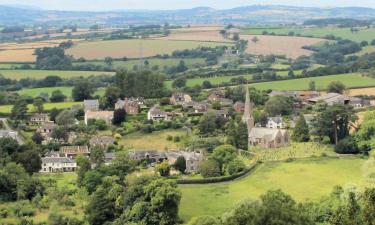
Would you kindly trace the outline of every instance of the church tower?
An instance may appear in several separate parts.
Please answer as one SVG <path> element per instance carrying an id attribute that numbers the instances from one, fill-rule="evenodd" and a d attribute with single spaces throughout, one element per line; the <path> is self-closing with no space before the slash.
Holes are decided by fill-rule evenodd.
<path id="1" fill-rule="evenodd" d="M 243 122 L 247 124 L 248 134 L 250 134 L 250 132 L 254 127 L 254 119 L 252 113 L 252 104 L 250 100 L 249 88 L 247 86 L 246 89 L 246 94 L 245 99 L 246 97 L 244 113 L 242 118 Z"/>

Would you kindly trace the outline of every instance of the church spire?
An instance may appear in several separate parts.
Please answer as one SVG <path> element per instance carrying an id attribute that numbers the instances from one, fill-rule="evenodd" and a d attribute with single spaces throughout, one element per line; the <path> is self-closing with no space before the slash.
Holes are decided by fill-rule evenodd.
<path id="1" fill-rule="evenodd" d="M 254 127 L 254 119 L 252 115 L 252 104 L 250 98 L 249 89 L 247 85 L 246 88 L 246 94 L 245 99 L 246 99 L 245 103 L 245 107 L 243 116 L 242 120 L 247 124 L 248 131 L 250 134 L 250 132 Z"/>

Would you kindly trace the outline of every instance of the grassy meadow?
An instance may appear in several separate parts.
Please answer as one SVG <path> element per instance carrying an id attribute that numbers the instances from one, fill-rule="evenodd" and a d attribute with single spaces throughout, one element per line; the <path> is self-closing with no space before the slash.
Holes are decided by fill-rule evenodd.
<path id="1" fill-rule="evenodd" d="M 50 98 L 54 91 L 59 90 L 66 96 L 69 98 L 71 97 L 73 87 L 59 86 L 61 87 L 56 87 L 36 88 L 22 89 L 18 91 L 15 92 L 22 96 L 29 96 L 34 98 L 38 96 L 42 93 L 46 93 Z M 105 91 L 105 88 L 100 88 L 93 94 L 96 95 L 103 96 Z"/>
<path id="2" fill-rule="evenodd" d="M 322 38 L 328 35 L 334 35 L 341 38 L 346 39 L 352 40 L 358 42 L 363 41 L 367 41 L 369 42 L 375 39 L 374 32 L 375 32 L 375 28 L 360 28 L 358 33 L 352 33 L 349 28 L 339 28 L 325 27 L 313 28 L 291 27 L 253 27 L 251 28 L 246 28 L 242 30 L 242 34 L 261 35 L 265 30 L 269 33 L 274 33 L 277 35 L 286 35 L 290 32 L 294 32 L 295 34 L 299 34 L 302 36 L 312 36 L 318 38 Z"/>
<path id="3" fill-rule="evenodd" d="M 304 159 L 287 163 L 283 162 L 269 162 L 262 164 L 252 173 L 246 177 L 232 182 L 217 184 L 195 185 L 179 185 L 182 194 L 182 198 L 180 208 L 180 216 L 186 221 L 193 217 L 203 215 L 212 215 L 217 216 L 229 211 L 237 203 L 247 198 L 256 198 L 270 189 L 281 189 L 285 192 L 292 195 L 296 200 L 301 201 L 309 199 L 316 200 L 332 191 L 334 186 L 339 185 L 345 186 L 350 184 L 363 185 L 365 182 L 363 178 L 361 169 L 365 159 L 353 157 L 347 157 L 338 159 L 326 158 Z"/>
<path id="4" fill-rule="evenodd" d="M 66 71 L 44 70 L 0 70 L 0 75 L 1 73 L 4 77 L 19 80 L 25 78 L 39 79 L 43 79 L 48 76 L 53 75 L 59 76 L 59 77 L 63 78 L 84 77 L 94 76 L 105 75 L 111 75 L 115 74 L 112 72 L 90 71 Z"/>
<path id="5" fill-rule="evenodd" d="M 74 105 L 79 105 L 83 103 L 79 102 L 62 102 L 60 103 L 45 103 L 44 105 L 44 109 L 46 110 L 50 110 L 54 108 L 61 109 L 71 108 Z M 0 108 L 0 113 L 10 113 L 13 107 L 13 105 L 1 105 Z M 35 109 L 33 105 L 31 104 L 28 105 L 29 112 L 35 112 Z"/>

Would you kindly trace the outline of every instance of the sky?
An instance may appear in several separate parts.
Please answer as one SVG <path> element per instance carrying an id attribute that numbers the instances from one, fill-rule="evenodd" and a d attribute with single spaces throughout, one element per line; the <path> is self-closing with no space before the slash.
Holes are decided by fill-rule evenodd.
<path id="1" fill-rule="evenodd" d="M 249 5 L 260 4 L 264 5 L 273 4 L 299 6 L 339 7 L 353 6 L 368 7 L 375 7 L 375 0 L 0 0 L 0 5 L 30 5 L 45 9 L 62 10 L 75 10 L 80 11 L 84 10 L 89 11 L 101 11 L 127 9 L 146 9 L 150 10 L 167 9 L 180 9 L 191 8 L 201 6 L 206 6 L 218 9 L 223 9 Z"/>

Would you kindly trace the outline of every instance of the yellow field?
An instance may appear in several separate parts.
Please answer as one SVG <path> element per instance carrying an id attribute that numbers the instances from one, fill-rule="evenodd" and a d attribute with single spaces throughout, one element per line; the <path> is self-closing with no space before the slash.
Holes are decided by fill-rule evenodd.
<path id="1" fill-rule="evenodd" d="M 250 54 L 263 55 L 268 55 L 272 54 L 279 55 L 285 55 L 289 58 L 297 58 L 303 55 L 309 55 L 313 52 L 302 48 L 303 46 L 307 46 L 316 44 L 325 40 L 322 39 L 314 38 L 299 37 L 279 36 L 252 35 L 241 35 L 241 39 L 248 40 L 248 47 L 246 52 Z M 260 40 L 255 43 L 251 40 L 256 37 Z"/>
<path id="2" fill-rule="evenodd" d="M 187 32 L 173 33 L 168 36 L 164 37 L 157 38 L 157 39 L 162 40 L 175 40 L 194 41 L 200 41 L 219 42 L 233 42 L 229 39 L 225 39 L 217 30 L 212 30 L 210 31 L 203 31 Z"/>
<path id="3" fill-rule="evenodd" d="M 347 92 L 348 95 L 350 96 L 367 95 L 374 95 L 375 97 L 375 87 L 371 87 L 369 88 L 365 88 L 353 89 L 349 89 Z"/>

